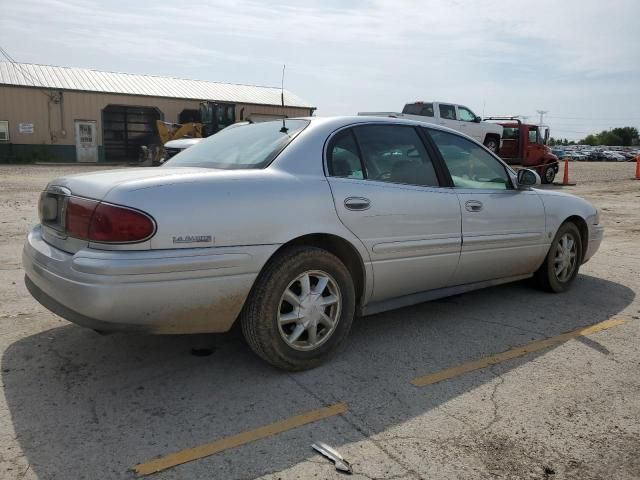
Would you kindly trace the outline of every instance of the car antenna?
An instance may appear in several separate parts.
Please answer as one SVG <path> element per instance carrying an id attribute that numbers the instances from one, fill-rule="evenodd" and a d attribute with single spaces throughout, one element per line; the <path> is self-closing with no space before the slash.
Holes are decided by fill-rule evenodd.
<path id="1" fill-rule="evenodd" d="M 282 127 L 280 131 L 282 133 L 288 133 L 288 129 L 285 124 L 285 119 L 286 115 L 285 114 L 284 91 L 284 78 L 286 65 L 284 63 L 283 65 L 282 73 L 281 88 L 281 94 L 282 116 L 282 123 L 283 123 Z"/>

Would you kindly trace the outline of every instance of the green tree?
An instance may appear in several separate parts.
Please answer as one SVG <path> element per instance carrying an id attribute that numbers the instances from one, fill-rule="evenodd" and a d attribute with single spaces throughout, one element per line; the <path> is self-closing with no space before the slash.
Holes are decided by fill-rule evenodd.
<path id="1" fill-rule="evenodd" d="M 622 145 L 622 139 L 617 135 L 611 131 L 602 131 L 598 136 L 598 142 L 600 145 L 617 146 Z"/>
<path id="2" fill-rule="evenodd" d="M 637 144 L 640 144 L 640 136 L 636 127 L 622 127 L 609 130 L 604 130 L 596 134 L 590 134 L 580 141 L 581 144 L 594 145 L 623 146 L 629 146 Z"/>
<path id="3" fill-rule="evenodd" d="M 620 138 L 622 143 L 620 144 L 623 146 L 630 146 L 633 144 L 638 142 L 639 137 L 637 128 L 633 127 L 625 127 L 621 128 L 615 128 L 610 131 Z"/>

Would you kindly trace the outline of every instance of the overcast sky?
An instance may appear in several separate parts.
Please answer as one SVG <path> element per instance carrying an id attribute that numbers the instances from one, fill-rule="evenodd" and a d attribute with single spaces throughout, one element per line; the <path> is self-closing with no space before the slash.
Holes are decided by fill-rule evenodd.
<path id="1" fill-rule="evenodd" d="M 552 127 L 552 136 L 580 138 L 593 131 L 624 125 L 640 126 L 640 0 L 539 0 L 528 2 L 504 0 L 426 0 L 422 1 L 332 0 L 213 1 L 187 2 L 167 1 L 3 0 L 0 18 L 0 43 L 17 61 L 260 85 L 279 85 L 282 65 L 286 64 L 285 86 L 318 108 L 318 115 L 352 114 L 361 111 L 397 111 L 407 102 L 417 100 L 445 100 L 466 105 L 480 115 L 529 115 L 532 121 L 538 109 L 548 110 L 546 121 Z"/>

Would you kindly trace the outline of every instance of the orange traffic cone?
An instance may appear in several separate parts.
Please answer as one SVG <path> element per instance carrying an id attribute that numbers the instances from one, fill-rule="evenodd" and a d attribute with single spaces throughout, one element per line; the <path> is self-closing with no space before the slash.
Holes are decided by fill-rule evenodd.
<path id="1" fill-rule="evenodd" d="M 564 168 L 563 181 L 563 185 L 569 185 L 569 161 L 567 157 L 565 157 L 564 160 Z"/>
<path id="2" fill-rule="evenodd" d="M 640 180 L 640 156 L 639 154 L 636 158 L 636 168 L 635 179 Z"/>

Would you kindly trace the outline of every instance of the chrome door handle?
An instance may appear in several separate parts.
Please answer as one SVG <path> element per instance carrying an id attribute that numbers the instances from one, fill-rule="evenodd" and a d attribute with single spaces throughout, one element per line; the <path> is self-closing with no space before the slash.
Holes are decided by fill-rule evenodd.
<path id="1" fill-rule="evenodd" d="M 367 210 L 372 205 L 369 199 L 362 197 L 349 197 L 344 200 L 345 209 L 360 211 L 363 210 Z"/>
<path id="2" fill-rule="evenodd" d="M 467 211 L 472 212 L 478 212 L 482 210 L 483 206 L 482 202 L 475 200 L 470 200 L 465 202 L 465 207 Z"/>

